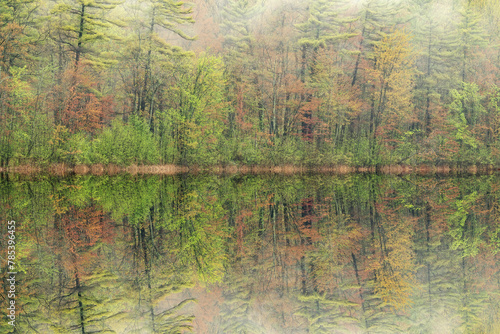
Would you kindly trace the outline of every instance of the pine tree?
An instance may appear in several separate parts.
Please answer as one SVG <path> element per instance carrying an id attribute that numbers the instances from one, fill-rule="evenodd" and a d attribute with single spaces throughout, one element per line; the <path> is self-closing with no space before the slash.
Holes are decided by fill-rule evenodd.
<path id="1" fill-rule="evenodd" d="M 475 53 L 477 47 L 485 46 L 486 42 L 484 32 L 481 25 L 481 17 L 478 13 L 474 11 L 473 7 L 469 3 L 459 10 L 459 18 L 460 20 L 453 38 L 453 42 L 452 46 L 456 64 L 460 72 L 459 75 L 459 80 L 462 82 L 469 82 L 473 81 L 471 77 L 473 67 L 473 63 L 475 60 Z"/>
<path id="2" fill-rule="evenodd" d="M 33 44 L 36 31 L 34 28 L 35 25 L 33 12 L 35 11 L 37 4 L 37 0 L 13 0 L 11 1 L 2 1 L 0 4 L 0 84 L 4 76 L 9 74 L 10 67 L 16 65 L 20 66 L 24 64 L 23 60 L 27 58 L 30 44 Z"/>
<path id="3" fill-rule="evenodd" d="M 329 86 L 330 82 L 325 83 L 324 76 L 326 70 L 320 63 L 319 57 L 322 52 L 328 56 L 336 50 L 336 58 L 342 51 L 340 47 L 342 42 L 357 35 L 344 26 L 355 20 L 341 15 L 347 10 L 347 3 L 342 0 L 314 0 L 309 3 L 309 11 L 307 21 L 296 25 L 299 32 L 299 36 L 298 45 L 300 49 L 300 81 L 308 88 L 316 90 L 316 98 L 325 92 L 320 92 L 323 84 Z M 313 101 L 313 94 L 307 92 L 302 99 L 306 104 L 303 109 L 302 122 L 302 134 L 304 138 L 312 139 L 313 129 L 313 109 L 318 109 Z M 326 81 L 334 78 L 327 77 Z M 331 66 L 331 63 L 325 66 Z"/>
<path id="4" fill-rule="evenodd" d="M 152 83 L 153 79 L 152 74 L 154 54 L 161 54 L 165 55 L 182 54 L 181 49 L 168 44 L 158 35 L 159 29 L 170 31 L 184 39 L 194 39 L 182 31 L 179 26 L 185 24 L 194 22 L 192 15 L 192 8 L 186 6 L 185 2 L 170 0 L 149 0 L 146 14 L 148 19 L 149 26 L 145 27 L 147 36 L 145 54 L 144 76 L 142 83 L 142 90 L 139 96 L 138 107 L 141 113 L 145 114 L 146 108 L 146 103 L 149 102 L 150 112 L 149 118 L 152 119 L 154 93 L 155 89 Z"/>
<path id="5" fill-rule="evenodd" d="M 447 92 L 446 87 L 449 87 L 453 81 L 449 75 L 450 70 L 449 60 L 441 50 L 447 48 L 445 27 L 450 26 L 441 24 L 440 20 L 437 16 L 440 7 L 436 5 L 431 0 L 414 0 L 412 9 L 413 13 L 412 25 L 412 29 L 414 33 L 414 42 L 419 53 L 417 54 L 416 65 L 419 71 L 416 77 L 414 92 L 415 100 L 415 108 L 419 111 L 419 115 L 423 130 L 426 135 L 430 134 L 432 130 L 431 122 L 433 109 L 440 105 L 441 101 L 441 96 L 440 92 Z"/>
<path id="6" fill-rule="evenodd" d="M 221 30 L 224 34 L 223 48 L 227 50 L 224 59 L 227 76 L 227 97 L 232 105 L 232 109 L 228 114 L 228 128 L 226 134 L 228 138 L 234 139 L 243 134 L 254 134 L 264 129 L 263 116 L 263 104 L 258 77 L 256 73 L 259 61 L 256 57 L 255 42 L 252 29 L 252 24 L 262 9 L 261 2 L 242 0 L 231 0 L 223 10 L 222 17 Z M 243 145 L 231 142 L 235 145 L 230 148 L 234 155 L 240 155 L 238 152 Z M 249 143 L 242 144 L 247 148 Z"/>
<path id="7" fill-rule="evenodd" d="M 359 25 L 360 23 L 360 40 L 358 48 L 358 53 L 354 67 L 351 85 L 354 86 L 359 78 L 359 70 L 363 67 L 361 62 L 365 59 L 372 59 L 371 53 L 375 44 L 394 26 L 398 24 L 399 17 L 398 17 L 402 9 L 400 1 L 380 0 L 367 0 L 363 5 L 363 9 L 360 14 Z"/>
<path id="8" fill-rule="evenodd" d="M 57 19 L 53 21 L 52 38 L 58 43 L 61 50 L 65 48 L 74 54 L 74 63 L 76 68 L 79 64 L 80 60 L 85 56 L 87 62 L 96 65 L 103 65 L 111 60 L 99 57 L 99 51 L 93 46 L 101 41 L 108 41 L 117 37 L 110 32 L 110 28 L 121 23 L 119 20 L 112 20 L 109 16 L 109 12 L 122 2 L 118 0 L 73 0 L 67 1 L 63 0 L 59 0 L 50 13 Z"/>

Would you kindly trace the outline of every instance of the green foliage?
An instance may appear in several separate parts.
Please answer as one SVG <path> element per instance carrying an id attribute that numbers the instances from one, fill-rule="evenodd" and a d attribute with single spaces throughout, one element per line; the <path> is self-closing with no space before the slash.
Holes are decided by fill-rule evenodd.
<path id="1" fill-rule="evenodd" d="M 113 177 L 91 178 L 80 184 L 83 188 L 93 189 L 89 195 L 99 201 L 104 209 L 110 213 L 112 218 L 117 221 L 126 219 L 134 227 L 140 226 L 141 223 L 147 220 L 150 214 L 150 208 L 154 205 L 156 197 L 158 193 L 160 183 L 157 177 L 152 177 L 144 179 L 128 176 L 122 176 L 120 177 Z"/>
<path id="2" fill-rule="evenodd" d="M 157 146 L 152 134 L 149 130 L 149 127 L 145 120 L 142 120 L 133 115 L 126 124 L 118 120 L 114 121 L 110 128 L 105 129 L 92 143 L 92 162 L 111 163 L 123 166 L 134 164 L 153 164 L 158 162 L 159 158 Z"/>
<path id="3" fill-rule="evenodd" d="M 52 128 L 47 115 L 38 112 L 32 104 L 35 98 L 33 89 L 27 80 L 27 71 L 25 67 L 19 68 L 14 66 L 10 68 L 10 77 L 4 77 L 3 90 L 2 94 L 3 98 L 1 109 L 3 109 L 3 113 L 0 118 L 5 121 L 0 127 L 0 156 L 1 164 L 7 164 L 11 159 L 14 165 L 26 163 L 33 160 L 43 162 L 49 161 L 50 151 L 50 136 Z"/>
<path id="4" fill-rule="evenodd" d="M 58 0 L 51 11 L 53 29 L 52 34 L 52 38 L 63 47 L 68 47 L 70 52 L 75 52 L 75 65 L 79 62 L 81 57 L 85 55 L 89 63 L 100 66 L 115 63 L 112 59 L 99 56 L 99 50 L 92 47 L 99 42 L 108 41 L 115 37 L 108 31 L 115 25 L 123 25 L 119 20 L 114 20 L 105 17 L 105 14 L 115 8 L 121 2 L 118 0 L 78 0 L 67 2 Z"/>
<path id="5" fill-rule="evenodd" d="M 454 138 L 460 144 L 460 148 L 455 157 L 456 161 L 462 163 L 489 163 L 488 158 L 489 154 L 485 152 L 484 142 L 478 140 L 478 136 L 474 133 L 481 117 L 483 117 L 486 111 L 482 104 L 482 97 L 479 93 L 479 89 L 477 85 L 473 83 L 462 83 L 463 87 L 461 91 L 453 90 L 450 93 L 453 100 L 450 104 L 449 108 L 450 112 L 450 121 L 453 127 L 453 132 Z"/>
<path id="6" fill-rule="evenodd" d="M 480 118 L 486 111 L 481 102 L 482 98 L 480 94 L 478 85 L 474 83 L 467 83 L 463 82 L 461 90 L 452 90 L 450 93 L 452 100 L 449 108 L 451 113 L 458 116 L 464 120 L 460 120 L 468 125 L 473 126 L 477 124 Z"/>
<path id="7" fill-rule="evenodd" d="M 462 256 L 466 257 L 477 256 L 481 242 L 481 237 L 486 228 L 476 226 L 477 224 L 476 218 L 473 213 L 470 213 L 470 208 L 477 200 L 478 194 L 474 192 L 455 202 L 456 210 L 449 218 L 450 226 L 449 234 L 453 237 L 452 249 L 457 249 L 462 251 Z"/>
<path id="8" fill-rule="evenodd" d="M 160 113 L 158 129 L 155 134 L 161 151 L 161 157 L 163 161 L 189 165 L 194 164 L 202 165 L 219 163 L 222 159 L 219 150 L 221 143 L 223 127 L 223 120 L 226 116 L 226 107 L 224 103 L 223 89 L 224 85 L 222 62 L 219 58 L 203 54 L 194 64 L 190 63 L 179 69 L 179 77 L 176 87 L 170 91 L 171 97 L 176 103 L 177 107 Z"/>
<path id="9" fill-rule="evenodd" d="M 67 152 L 66 155 L 67 157 L 63 159 L 66 162 L 73 165 L 82 164 L 89 164 L 92 162 L 91 147 L 91 143 L 87 135 L 82 133 L 78 133 L 73 135 L 67 140 L 65 144 Z"/>
<path id="10" fill-rule="evenodd" d="M 304 160 L 303 156 L 304 154 L 304 148 L 307 144 L 305 142 L 292 137 L 282 137 L 276 139 L 272 147 L 268 149 L 268 152 L 264 159 L 264 164 L 267 160 L 267 162 L 278 165 L 281 164 L 298 164 Z"/>

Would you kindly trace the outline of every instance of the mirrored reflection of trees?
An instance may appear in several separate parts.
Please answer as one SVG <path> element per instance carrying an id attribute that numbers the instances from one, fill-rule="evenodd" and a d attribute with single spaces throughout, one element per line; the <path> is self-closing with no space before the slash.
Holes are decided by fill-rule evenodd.
<path id="1" fill-rule="evenodd" d="M 500 184 L 496 176 L 464 176 L 456 178 L 370 176 L 366 175 L 338 176 L 311 175 L 289 176 L 236 175 L 229 177 L 205 175 L 182 175 L 174 177 L 136 176 L 95 177 L 84 176 L 62 179 L 48 177 L 0 179 L 1 202 L 0 217 L 18 220 L 18 329 L 24 332 L 65 333 L 181 333 L 190 331 L 208 333 L 374 333 L 493 332 L 499 328 L 499 206 Z M 5 276 L 1 287 L 3 295 L 7 286 Z"/>

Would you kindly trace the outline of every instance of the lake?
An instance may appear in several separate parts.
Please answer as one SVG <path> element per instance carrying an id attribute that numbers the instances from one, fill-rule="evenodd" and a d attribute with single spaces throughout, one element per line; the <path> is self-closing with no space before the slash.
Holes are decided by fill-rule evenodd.
<path id="1" fill-rule="evenodd" d="M 97 176 L 84 175 L 61 178 L 47 175 L 27 176 L 2 174 L 0 181 L 1 255 L 3 276 L 0 332 L 36 333 L 184 333 L 331 333 L 487 333 L 500 331 L 500 178 L 496 175 L 424 176 L 410 175 L 398 176 L 365 174 L 337 175 L 315 174 L 287 175 L 215 175 L 135 176 L 131 175 Z M 13 300 L 15 307 L 15 320 L 6 318 Z M 9 269 L 7 259 L 10 254 L 14 266 Z M 14 286 L 15 296 L 7 297 Z"/>

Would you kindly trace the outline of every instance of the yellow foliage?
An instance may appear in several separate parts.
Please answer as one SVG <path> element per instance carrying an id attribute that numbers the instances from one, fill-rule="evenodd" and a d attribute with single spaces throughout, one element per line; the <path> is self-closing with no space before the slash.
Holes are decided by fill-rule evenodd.
<path id="1" fill-rule="evenodd" d="M 388 230 L 385 237 L 385 243 L 382 247 L 381 261 L 376 263 L 374 267 L 377 280 L 375 284 L 375 293 L 381 297 L 384 302 L 390 305 L 396 310 L 404 309 L 409 306 L 411 294 L 416 284 L 415 275 L 416 267 L 414 263 L 414 254 L 411 248 L 412 244 L 412 232 L 408 225 L 403 223 L 392 226 L 385 226 Z"/>
<path id="2" fill-rule="evenodd" d="M 374 48 L 374 52 L 375 68 L 369 72 L 370 82 L 372 82 L 375 88 L 373 92 L 374 107 L 376 122 L 376 126 L 381 125 L 379 131 L 388 132 L 409 124 L 413 121 L 412 111 L 413 107 L 412 102 L 413 93 L 412 95 L 413 82 L 416 72 L 414 64 L 415 54 L 410 43 L 411 39 L 409 34 L 400 30 L 395 30 L 391 33 L 386 35 Z M 383 137 L 383 133 L 378 134 Z"/>

